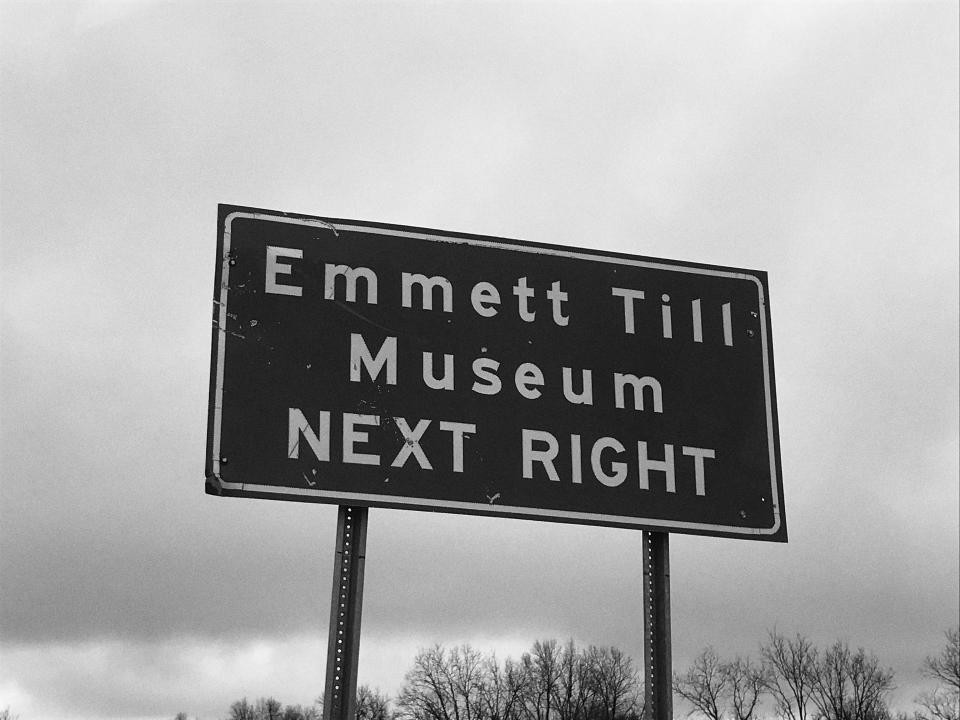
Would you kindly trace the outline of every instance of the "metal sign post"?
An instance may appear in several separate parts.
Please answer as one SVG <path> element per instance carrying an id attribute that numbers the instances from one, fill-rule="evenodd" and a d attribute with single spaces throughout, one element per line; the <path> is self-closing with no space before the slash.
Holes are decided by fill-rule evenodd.
<path id="1" fill-rule="evenodd" d="M 361 619 L 365 552 L 368 514 L 368 508 L 341 505 L 339 509 L 330 616 L 323 714 L 324 720 L 354 720 L 355 712 Z"/>
<path id="2" fill-rule="evenodd" d="M 215 495 L 338 504 L 339 510 L 323 720 L 354 720 L 368 506 L 635 528 L 643 533 L 646 691 L 647 720 L 672 720 L 672 692 L 668 532 L 787 542 L 767 275 L 760 271 L 423 228 L 220 205 L 214 282 L 205 492 Z"/>
<path id="3" fill-rule="evenodd" d="M 672 671 L 670 606 L 669 533 L 643 531 L 644 626 L 645 700 L 647 720 L 672 720 Z"/>

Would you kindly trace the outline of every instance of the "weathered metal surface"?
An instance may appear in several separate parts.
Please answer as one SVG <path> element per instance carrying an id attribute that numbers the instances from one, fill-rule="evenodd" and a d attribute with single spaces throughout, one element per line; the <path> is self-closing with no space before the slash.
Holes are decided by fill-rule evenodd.
<path id="1" fill-rule="evenodd" d="M 468 513 L 785 541 L 768 296 L 765 273 L 423 229 L 221 206 L 214 304 L 207 470 L 208 493 Z"/>
<path id="2" fill-rule="evenodd" d="M 652 720 L 672 720 L 673 715 L 672 698 L 672 659 L 670 603 L 669 534 L 660 532 L 643 532 L 644 617 L 644 645 L 646 717 Z"/>
<path id="3" fill-rule="evenodd" d="M 324 720 L 356 720 L 355 710 L 361 622 L 364 569 L 368 514 L 368 507 L 339 507 L 330 615 L 324 707 Z"/>

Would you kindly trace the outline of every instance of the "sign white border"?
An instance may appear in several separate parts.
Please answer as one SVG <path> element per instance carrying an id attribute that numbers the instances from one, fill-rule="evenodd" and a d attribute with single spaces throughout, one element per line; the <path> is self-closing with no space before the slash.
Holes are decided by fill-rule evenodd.
<path id="1" fill-rule="evenodd" d="M 766 316 L 766 301 L 763 284 L 756 275 L 703 267 L 693 267 L 655 261 L 593 254 L 586 252 L 486 240 L 416 232 L 358 224 L 333 223 L 313 218 L 302 218 L 247 211 L 236 211 L 228 214 L 224 220 L 219 301 L 215 301 L 218 308 L 216 372 L 211 456 L 213 477 L 221 489 L 244 493 L 258 493 L 304 499 L 322 498 L 349 504 L 374 503 L 380 505 L 426 509 L 462 511 L 491 516 L 491 506 L 485 503 L 441 500 L 244 483 L 228 483 L 220 477 L 223 385 L 226 347 L 232 222 L 244 218 L 273 222 L 321 227 L 336 231 L 351 231 L 454 244 L 504 249 L 531 254 L 541 254 L 613 264 L 752 281 L 758 289 L 768 452 L 770 460 L 770 488 L 774 522 L 770 528 L 749 528 L 701 523 L 516 506 L 496 505 L 496 515 L 514 516 L 599 524 L 722 533 L 743 536 L 776 534 L 782 524 L 778 490 L 772 389 Z"/>

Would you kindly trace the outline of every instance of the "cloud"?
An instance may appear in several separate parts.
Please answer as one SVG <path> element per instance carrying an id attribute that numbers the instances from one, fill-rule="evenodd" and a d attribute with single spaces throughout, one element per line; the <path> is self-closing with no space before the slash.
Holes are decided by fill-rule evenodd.
<path id="1" fill-rule="evenodd" d="M 957 613 L 958 402 L 956 5 L 616 5 L 463 5 L 292 6 L 87 3 L 29 12 L 9 3 L 3 9 L 3 239 L 1 573 L 0 632 L 5 641 L 3 699 L 26 717 L 119 714 L 223 713 L 233 698 L 271 693 L 301 703 L 321 677 L 336 511 L 326 507 L 207 497 L 201 492 L 217 201 L 518 237 L 522 239 L 765 269 L 770 272 L 789 545 L 677 537 L 673 546 L 674 655 L 678 668 L 709 641 L 722 652 L 752 653 L 770 626 L 807 632 L 822 644 L 844 634 L 895 666 L 904 687 Z M 371 511 L 362 668 L 394 684 L 418 644 L 482 642 L 517 652 L 539 636 L 618 645 L 641 657 L 640 535 L 628 531 L 378 510 Z M 202 707 L 184 705 L 197 689 L 194 677 L 217 689 Z"/>
<path id="2" fill-rule="evenodd" d="M 60 643 L 7 647 L 4 652 L 5 671 L 18 682 L 11 695 L 0 697 L 22 716 L 57 718 L 168 717 L 180 711 L 202 717 L 223 716 L 232 702 L 243 697 L 275 696 L 286 704 L 310 704 L 322 691 L 324 644 L 318 635 L 266 640 L 252 639 L 236 642 L 199 642 L 189 639 L 168 639 L 161 642 L 116 641 Z"/>
<path id="3" fill-rule="evenodd" d="M 282 637 L 250 637 L 229 641 L 184 637 L 150 641 L 88 641 L 73 643 L 56 642 L 7 646 L 3 651 L 5 674 L 14 679 L 0 684 L 0 707 L 8 707 L 22 717 L 38 717 L 47 720 L 102 718 L 168 718 L 181 711 L 192 717 L 224 717 L 231 703 L 242 698 L 274 697 L 285 704 L 309 705 L 322 695 L 325 672 L 326 636 L 322 633 L 306 633 Z M 410 636 L 382 638 L 368 633 L 364 636 L 358 680 L 394 695 L 418 648 L 430 645 Z M 502 659 L 507 653 L 516 657 L 531 644 L 506 636 L 484 636 L 463 639 L 487 653 L 495 650 Z"/>
<path id="4" fill-rule="evenodd" d="M 109 24 L 120 22 L 149 5 L 154 0 L 86 0 L 77 5 L 75 20 L 75 32 L 82 34 Z"/>

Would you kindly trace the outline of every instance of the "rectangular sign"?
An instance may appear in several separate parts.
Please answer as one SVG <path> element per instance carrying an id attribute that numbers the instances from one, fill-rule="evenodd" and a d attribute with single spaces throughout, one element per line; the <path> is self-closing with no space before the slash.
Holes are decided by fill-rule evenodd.
<path id="1" fill-rule="evenodd" d="M 494 515 L 786 542 L 766 273 L 378 223 L 315 217 L 221 205 L 214 299 L 206 491 L 214 494 Z"/>

